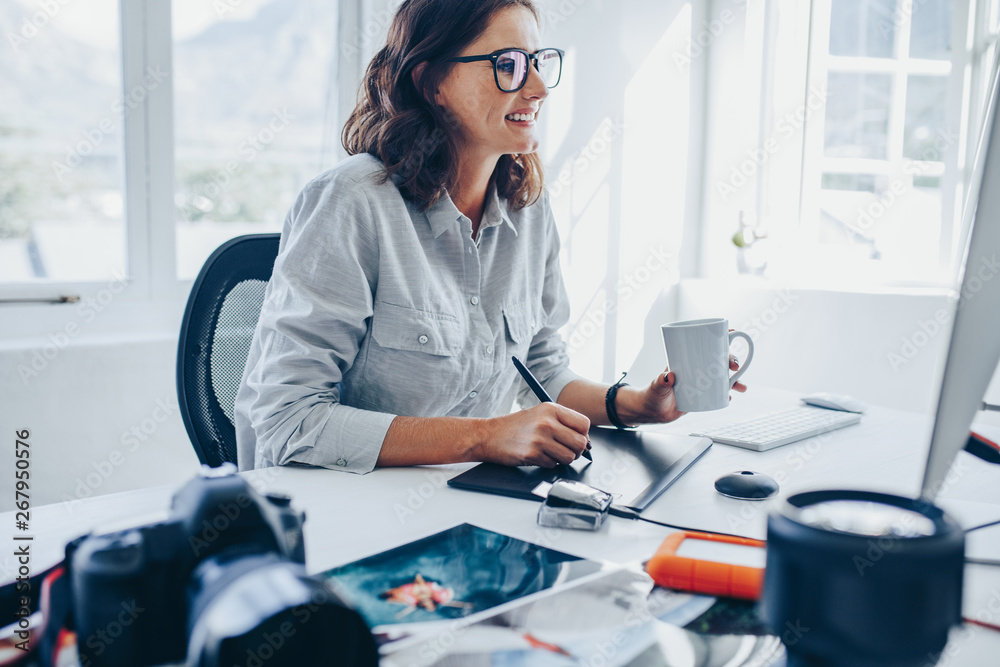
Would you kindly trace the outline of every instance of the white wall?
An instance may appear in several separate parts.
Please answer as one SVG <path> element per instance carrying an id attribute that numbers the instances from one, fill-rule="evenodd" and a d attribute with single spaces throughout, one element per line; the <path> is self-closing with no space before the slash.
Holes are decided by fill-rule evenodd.
<path id="1" fill-rule="evenodd" d="M 664 285 L 675 283 L 684 268 L 686 252 L 681 251 L 682 243 L 694 244 L 697 235 L 703 107 L 703 62 L 678 62 L 675 56 L 688 52 L 692 27 L 700 18 L 701 9 L 684 0 L 635 0 L 625 3 L 602 0 L 540 0 L 543 43 L 567 50 L 563 80 L 547 98 L 539 118 L 544 128 L 541 151 L 563 246 L 562 262 L 572 308 L 571 321 L 565 332 L 575 370 L 591 378 L 608 381 L 627 366 L 642 345 L 642 332 L 634 323 L 641 321 Z"/>
<path id="2" fill-rule="evenodd" d="M 955 303 L 942 291 L 882 293 L 842 292 L 812 289 L 776 289 L 766 284 L 746 279 L 718 281 L 686 280 L 664 291 L 648 315 L 644 324 L 645 343 L 629 374 L 634 384 L 649 380 L 666 365 L 659 325 L 670 321 L 711 317 L 728 317 L 731 327 L 748 332 L 755 341 L 755 357 L 743 380 L 753 390 L 754 386 L 776 387 L 803 393 L 822 391 L 850 394 L 869 403 L 929 414 L 935 407 Z M 987 394 L 988 401 L 1000 402 L 1000 371 Z M 1000 415 L 981 413 L 979 420 L 1000 424 Z M 733 347 L 742 359 L 747 358 L 739 340 Z"/>
<path id="3" fill-rule="evenodd" d="M 30 430 L 31 504 L 38 505 L 149 486 L 181 482 L 195 472 L 198 464 L 179 415 L 175 387 L 176 332 L 166 331 L 156 335 L 118 337 L 109 335 L 79 337 L 58 348 L 49 337 L 8 341 L 0 351 L 0 431 L 3 435 L 2 457 L 12 464 L 15 430 Z M 13 493 L 0 493 L 0 512 L 14 509 Z"/>

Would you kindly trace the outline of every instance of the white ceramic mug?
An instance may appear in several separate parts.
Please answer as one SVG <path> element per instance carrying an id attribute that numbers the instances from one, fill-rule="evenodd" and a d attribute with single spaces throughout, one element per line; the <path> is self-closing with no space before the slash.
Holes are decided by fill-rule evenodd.
<path id="1" fill-rule="evenodd" d="M 669 323 L 661 326 L 669 370 L 676 375 L 674 391 L 678 410 L 685 412 L 710 411 L 728 407 L 731 388 L 748 368 L 753 356 L 754 346 L 751 337 L 742 331 L 730 332 L 728 321 L 722 317 Z M 729 351 L 732 340 L 737 337 L 745 339 L 749 347 L 748 353 L 739 370 L 730 377 L 729 371 Z"/>

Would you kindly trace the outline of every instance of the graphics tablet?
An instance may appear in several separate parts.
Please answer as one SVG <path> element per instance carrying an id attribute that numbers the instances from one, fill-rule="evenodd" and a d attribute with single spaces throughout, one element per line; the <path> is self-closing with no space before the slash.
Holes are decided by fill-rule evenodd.
<path id="1" fill-rule="evenodd" d="M 531 466 L 509 467 L 491 463 L 483 463 L 449 480 L 447 485 L 457 488 L 541 501 L 547 493 L 548 485 L 559 479 L 575 480 L 614 494 L 614 502 L 641 512 L 708 450 L 712 443 L 708 438 L 671 435 L 646 431 L 629 431 L 593 426 L 590 431 L 593 463 L 581 458 L 569 466 L 543 468 Z"/>

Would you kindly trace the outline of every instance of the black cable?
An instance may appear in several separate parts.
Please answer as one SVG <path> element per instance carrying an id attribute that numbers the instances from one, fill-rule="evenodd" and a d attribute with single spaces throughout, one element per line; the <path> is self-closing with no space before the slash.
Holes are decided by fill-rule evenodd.
<path id="1" fill-rule="evenodd" d="M 688 527 L 671 524 L 650 519 L 642 516 L 636 511 L 630 508 L 616 505 L 611 505 L 608 512 L 613 516 L 629 519 L 645 521 L 652 524 L 684 531 L 700 533 L 706 533 L 742 539 L 757 539 L 745 536 Z"/>
<path id="2" fill-rule="evenodd" d="M 967 534 L 971 532 L 996 525 L 1000 525 L 1000 520 L 995 520 L 990 522 L 969 528 L 964 531 Z"/>
<path id="3" fill-rule="evenodd" d="M 634 520 L 640 520 L 653 524 L 678 530 L 701 533 L 708 533 L 743 539 L 757 539 L 744 536 L 682 526 L 653 520 L 642 516 L 631 508 L 615 505 L 611 505 L 608 512 L 613 516 Z M 964 563 L 992 566 L 1000 566 L 1000 560 L 976 559 L 966 558 Z M 991 522 L 970 528 L 965 531 L 967 533 L 984 528 L 1000 524 L 1000 519 Z"/>
<path id="4" fill-rule="evenodd" d="M 627 507 L 612 505 L 608 511 L 611 515 L 634 520 L 640 520 L 665 527 L 694 532 L 714 533 L 715 534 L 744 539 L 757 539 L 755 538 L 749 538 L 745 536 L 682 526 L 656 521 L 642 516 L 637 512 Z M 1000 525 L 1000 519 L 969 528 L 964 531 L 967 534 L 982 529 L 998 525 Z"/>

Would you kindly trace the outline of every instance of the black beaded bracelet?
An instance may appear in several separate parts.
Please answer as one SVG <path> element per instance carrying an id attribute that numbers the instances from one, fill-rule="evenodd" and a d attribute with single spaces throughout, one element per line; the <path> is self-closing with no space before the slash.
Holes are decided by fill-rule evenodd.
<path id="1" fill-rule="evenodd" d="M 623 381 L 628 372 L 625 372 L 616 384 L 611 385 L 606 394 L 605 403 L 607 415 L 612 425 L 621 430 L 625 430 L 635 428 L 625 424 L 618 415 L 615 405 L 615 398 L 620 387 L 629 385 Z"/>

